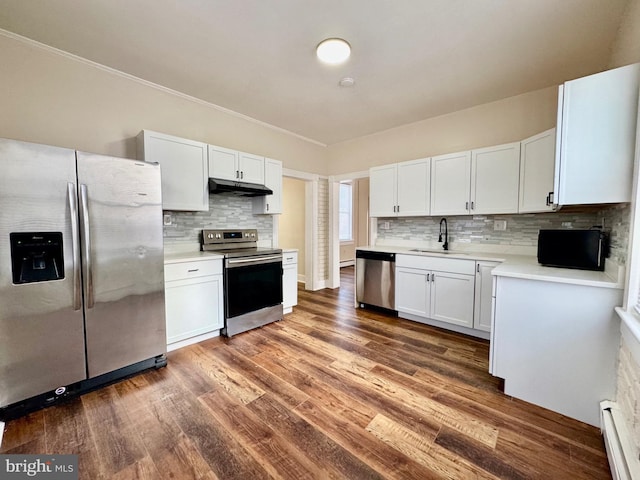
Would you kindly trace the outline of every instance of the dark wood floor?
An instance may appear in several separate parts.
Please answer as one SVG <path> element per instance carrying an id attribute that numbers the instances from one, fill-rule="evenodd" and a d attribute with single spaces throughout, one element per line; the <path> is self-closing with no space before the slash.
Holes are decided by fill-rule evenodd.
<path id="1" fill-rule="evenodd" d="M 367 479 L 386 478 L 409 479 L 447 478 L 452 479 L 611 479 L 601 437 L 598 429 L 501 394 L 498 381 L 487 373 L 489 343 L 353 307 L 353 269 L 345 269 L 341 289 L 313 292 L 300 291 L 299 305 L 283 321 L 227 339 L 218 338 L 172 352 L 166 368 L 145 373 L 61 405 L 43 410 L 7 424 L 1 451 L 5 453 L 79 453 L 80 478 L 155 479 Z"/>

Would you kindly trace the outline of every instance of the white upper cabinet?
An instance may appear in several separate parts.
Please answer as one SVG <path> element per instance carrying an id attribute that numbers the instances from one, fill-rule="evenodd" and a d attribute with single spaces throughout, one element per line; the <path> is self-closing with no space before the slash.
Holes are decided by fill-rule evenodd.
<path id="1" fill-rule="evenodd" d="M 471 151 L 432 157 L 431 215 L 464 215 L 469 213 L 471 170 Z"/>
<path id="2" fill-rule="evenodd" d="M 207 144 L 151 131 L 145 129 L 137 137 L 137 155 L 140 160 L 159 163 L 161 167 L 163 210 L 190 211 L 208 211 L 208 185 Z"/>
<path id="3" fill-rule="evenodd" d="M 554 203 L 562 205 L 631 202 L 633 163 L 638 107 L 638 93 L 640 74 L 640 63 L 623 67 L 567 82 L 559 90 L 556 154 L 556 167 L 554 187 Z"/>
<path id="4" fill-rule="evenodd" d="M 397 164 L 397 216 L 424 216 L 430 214 L 430 158 L 403 162 Z"/>
<path id="5" fill-rule="evenodd" d="M 209 145 L 209 176 L 215 178 L 259 184 L 264 184 L 265 178 L 264 166 L 265 158 L 247 153 L 240 152 L 222 147 Z"/>
<path id="6" fill-rule="evenodd" d="M 231 180 L 239 180 L 239 154 L 237 151 L 218 146 L 208 145 L 209 163 L 209 176 L 212 178 Z"/>
<path id="7" fill-rule="evenodd" d="M 239 152 L 239 161 L 240 181 L 258 184 L 265 184 L 265 158 L 260 156 L 242 152 Z"/>
<path id="8" fill-rule="evenodd" d="M 426 158 L 377 167 L 370 168 L 370 217 L 415 216 L 426 216 L 430 214 L 430 159 Z"/>
<path id="9" fill-rule="evenodd" d="M 480 149 L 472 151 L 470 202 L 470 214 L 499 214 L 518 213 L 518 196 L 520 153 L 520 142 L 507 144 Z"/>
<path id="10" fill-rule="evenodd" d="M 397 200 L 397 164 L 370 168 L 370 217 L 389 217 L 396 216 Z"/>
<path id="11" fill-rule="evenodd" d="M 458 215 L 516 213 L 518 206 L 518 191 L 520 142 L 469 151 L 432 157 L 431 215 Z"/>
<path id="12" fill-rule="evenodd" d="M 552 200 L 555 158 L 555 141 L 556 129 L 554 128 L 522 141 L 520 153 L 520 180 L 518 213 L 544 212 L 553 210 Z"/>
<path id="13" fill-rule="evenodd" d="M 274 194 L 253 198 L 253 214 L 282 214 L 282 161 L 265 158 L 264 167 L 264 182 L 265 186 L 272 190 Z"/>

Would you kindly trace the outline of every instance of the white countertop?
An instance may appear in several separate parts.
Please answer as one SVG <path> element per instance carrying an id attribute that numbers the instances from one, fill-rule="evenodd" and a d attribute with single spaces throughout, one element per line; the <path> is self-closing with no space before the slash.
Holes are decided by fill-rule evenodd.
<path id="1" fill-rule="evenodd" d="M 476 261 L 493 261 L 501 263 L 493 269 L 492 274 L 496 276 L 516 278 L 599 287 L 604 288 L 614 288 L 619 289 L 624 288 L 624 271 L 615 264 L 608 262 L 607 268 L 605 272 L 548 267 L 538 264 L 536 256 L 494 252 L 476 252 L 472 250 L 449 250 L 447 254 L 436 251 L 422 252 L 413 251 L 416 247 L 382 245 L 376 246 L 357 247 L 357 250 L 373 251 L 422 256 L 433 256 L 456 259 L 466 259 Z"/>
<path id="2" fill-rule="evenodd" d="M 222 260 L 224 256 L 218 253 L 212 252 L 193 251 L 171 252 L 166 252 L 165 250 L 164 261 L 165 265 L 168 264 L 184 262 L 191 261 L 210 260 L 214 260 L 218 259 Z"/>

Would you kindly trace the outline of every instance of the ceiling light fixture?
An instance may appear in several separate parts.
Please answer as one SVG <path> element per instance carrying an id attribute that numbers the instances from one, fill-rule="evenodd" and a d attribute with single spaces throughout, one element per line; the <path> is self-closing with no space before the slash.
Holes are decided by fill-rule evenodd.
<path id="1" fill-rule="evenodd" d="M 349 58 L 351 50 L 349 43 L 342 39 L 338 38 L 330 38 L 324 40 L 317 46 L 316 51 L 318 57 L 322 62 L 330 64 L 338 64 L 344 62 Z"/>

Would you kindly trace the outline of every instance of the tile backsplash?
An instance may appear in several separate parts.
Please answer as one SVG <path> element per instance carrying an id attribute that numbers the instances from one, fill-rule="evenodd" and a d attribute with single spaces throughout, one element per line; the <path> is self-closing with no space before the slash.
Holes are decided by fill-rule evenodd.
<path id="1" fill-rule="evenodd" d="M 235 195 L 230 193 L 209 194 L 209 211 L 201 212 L 165 211 L 164 214 L 171 214 L 172 225 L 164 225 L 163 230 L 165 247 L 176 247 L 199 244 L 199 236 L 203 228 L 216 229 L 251 228 L 257 229 L 260 243 L 271 243 L 273 235 L 273 220 L 271 215 L 253 215 L 252 210 L 252 199 Z"/>
<path id="2" fill-rule="evenodd" d="M 611 232 L 611 248 L 610 257 L 619 264 L 625 264 L 629 232 L 630 207 L 627 203 L 603 208 L 600 210 L 590 207 L 581 211 L 574 208 L 568 211 L 533 214 L 459 216 L 447 217 L 450 248 L 455 249 L 457 243 L 505 246 L 536 247 L 539 229 L 553 229 L 564 228 L 587 229 L 595 225 L 601 225 L 604 218 L 605 228 Z M 404 217 L 400 218 L 378 218 L 378 240 L 391 245 L 394 240 L 434 243 L 438 240 L 440 217 Z M 494 230 L 494 220 L 506 220 L 506 231 Z M 384 228 L 388 222 L 389 229 Z"/>

